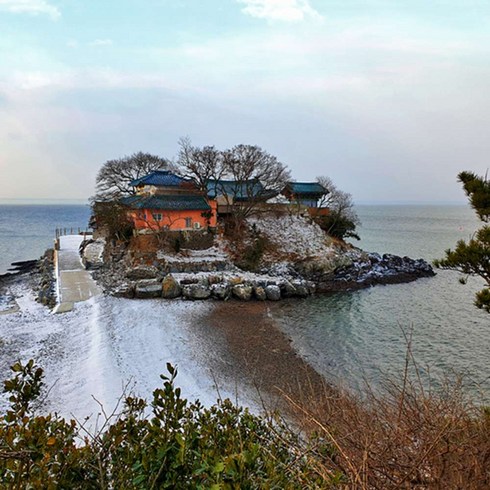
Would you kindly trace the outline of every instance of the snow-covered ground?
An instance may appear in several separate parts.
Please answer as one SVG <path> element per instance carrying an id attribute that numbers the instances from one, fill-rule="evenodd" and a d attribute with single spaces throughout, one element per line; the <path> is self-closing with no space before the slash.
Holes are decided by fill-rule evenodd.
<path id="1" fill-rule="evenodd" d="M 0 375 L 2 380 L 9 376 L 8 366 L 16 360 L 33 358 L 44 368 L 46 385 L 50 389 L 45 406 L 46 410 L 55 411 L 66 417 L 76 416 L 79 420 L 92 415 L 93 421 L 100 409 L 93 397 L 103 404 L 107 414 L 111 411 L 128 382 L 134 393 L 149 399 L 153 390 L 162 384 L 159 374 L 166 372 L 166 363 L 170 362 L 180 370 L 176 381 L 188 399 L 198 398 L 206 405 L 212 405 L 218 397 L 214 374 L 208 371 L 206 358 L 218 354 L 194 326 L 213 307 L 211 302 L 195 302 L 152 300 L 130 300 L 105 296 L 98 296 L 77 304 L 72 312 L 56 315 L 34 301 L 33 293 L 20 281 L 10 288 L 20 308 L 20 312 L 0 316 Z M 221 396 L 235 399 L 234 386 L 230 392 L 219 386 Z M 3 393 L 0 397 L 0 412 L 6 407 L 6 398 Z M 248 400 L 238 399 L 246 404 Z"/>
<path id="2" fill-rule="evenodd" d="M 163 259 L 170 263 L 175 262 L 185 262 L 189 263 L 196 262 L 208 262 L 225 261 L 229 260 L 229 256 L 222 250 L 216 246 L 203 250 L 189 250 L 181 251 L 181 253 L 175 254 L 170 254 L 163 251 L 157 251 L 157 259 Z"/>
<path id="3" fill-rule="evenodd" d="M 331 244 L 331 240 L 319 226 L 303 216 L 295 215 L 285 215 L 287 216 L 271 217 L 262 216 L 260 219 L 254 218 L 250 218 L 247 220 L 250 225 L 254 226 L 274 243 L 276 244 L 278 251 L 284 254 L 295 254 L 302 257 L 317 256 L 325 256 L 333 252 Z"/>

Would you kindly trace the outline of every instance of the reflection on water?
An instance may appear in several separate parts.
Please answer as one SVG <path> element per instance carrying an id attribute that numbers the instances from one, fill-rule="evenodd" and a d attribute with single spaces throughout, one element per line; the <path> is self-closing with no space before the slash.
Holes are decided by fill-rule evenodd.
<path id="1" fill-rule="evenodd" d="M 467 391 L 479 396 L 481 390 L 490 401 L 490 316 L 473 306 L 474 293 L 483 283 L 477 279 L 471 279 L 466 286 L 459 285 L 457 272 L 438 271 L 437 277 L 399 285 L 379 286 L 360 291 L 322 296 L 303 301 L 299 309 L 297 303 L 284 303 L 278 306 L 275 314 L 283 328 L 293 340 L 295 347 L 314 367 L 333 381 L 342 383 L 356 389 L 361 388 L 366 381 L 376 388 L 386 376 L 397 376 L 403 369 L 407 345 L 404 334 L 413 328 L 413 350 L 425 383 L 430 378 L 439 379 L 456 374 L 465 374 Z M 445 249 L 454 245 L 459 238 L 467 238 L 478 224 L 469 208 L 448 206 L 371 206 L 358 209 L 363 225 L 361 232 L 363 248 L 370 251 L 387 252 L 431 259 L 442 256 Z"/>

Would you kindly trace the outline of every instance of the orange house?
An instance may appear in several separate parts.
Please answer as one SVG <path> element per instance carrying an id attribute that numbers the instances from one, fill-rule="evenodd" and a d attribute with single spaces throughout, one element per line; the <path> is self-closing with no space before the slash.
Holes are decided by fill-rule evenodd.
<path id="1" fill-rule="evenodd" d="M 137 230 L 151 230 L 155 231 L 166 229 L 175 231 L 186 230 L 195 230 L 217 226 L 217 205 L 215 200 L 207 198 L 204 193 L 200 192 L 193 180 L 180 177 L 168 171 L 155 171 L 148 175 L 136 180 L 131 183 L 136 188 L 136 195 L 124 198 L 120 201 L 129 208 L 129 213 Z"/>

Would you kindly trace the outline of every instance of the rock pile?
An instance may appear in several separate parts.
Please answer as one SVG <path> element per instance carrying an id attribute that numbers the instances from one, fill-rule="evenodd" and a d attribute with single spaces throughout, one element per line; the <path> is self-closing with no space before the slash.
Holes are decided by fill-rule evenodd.
<path id="1" fill-rule="evenodd" d="M 358 289 L 379 284 L 384 284 L 410 282 L 422 277 L 430 277 L 435 275 L 432 266 L 422 259 L 412 259 L 408 257 L 401 257 L 391 254 L 363 253 L 351 255 L 351 264 L 340 266 L 330 271 L 315 270 L 305 273 L 305 277 L 316 283 L 319 292 Z"/>
<path id="2" fill-rule="evenodd" d="M 250 275 L 239 276 L 200 274 L 199 276 L 182 274 L 167 274 L 163 278 L 143 279 L 127 281 L 114 288 L 106 291 L 115 296 L 140 299 L 155 298 L 175 299 L 180 297 L 189 300 L 202 300 L 206 299 L 227 300 L 233 298 L 241 301 L 260 300 L 278 301 L 283 298 L 298 297 L 306 297 L 314 292 L 315 286 L 311 283 L 301 280 L 295 280 L 291 282 L 284 278 L 273 278 L 266 276 L 258 276 L 250 277 Z"/>
<path id="3" fill-rule="evenodd" d="M 39 280 L 37 288 L 37 295 L 36 300 L 40 303 L 50 308 L 54 308 L 56 304 L 56 285 L 54 269 L 54 252 L 52 249 L 48 249 L 38 262 L 37 271 L 39 274 Z"/>

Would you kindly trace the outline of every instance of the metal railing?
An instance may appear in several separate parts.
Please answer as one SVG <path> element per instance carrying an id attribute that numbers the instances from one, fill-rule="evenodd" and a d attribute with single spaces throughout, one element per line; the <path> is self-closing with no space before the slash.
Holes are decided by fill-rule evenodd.
<path id="1" fill-rule="evenodd" d="M 55 238 L 58 238 L 62 236 L 71 235 L 82 235 L 85 237 L 88 235 L 92 235 L 92 232 L 87 228 L 84 229 L 79 227 L 78 228 L 74 227 L 64 227 L 62 228 L 56 228 L 55 231 Z"/>

